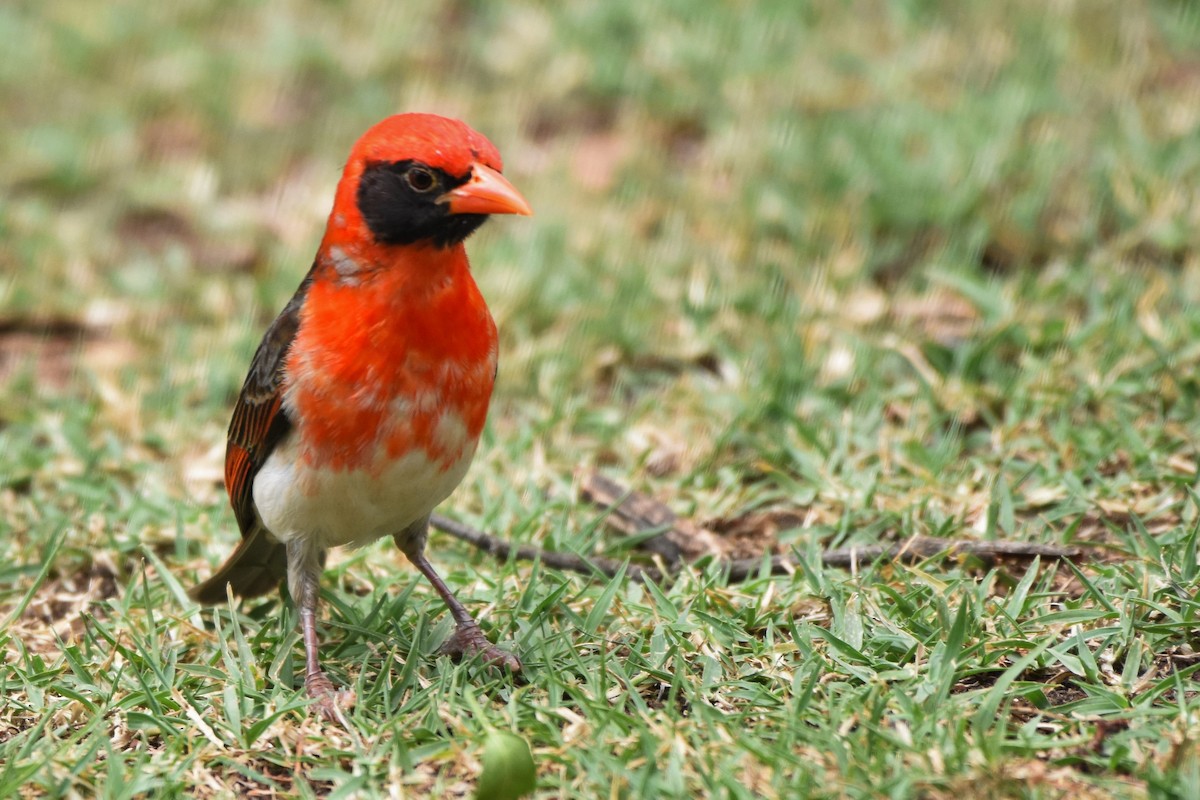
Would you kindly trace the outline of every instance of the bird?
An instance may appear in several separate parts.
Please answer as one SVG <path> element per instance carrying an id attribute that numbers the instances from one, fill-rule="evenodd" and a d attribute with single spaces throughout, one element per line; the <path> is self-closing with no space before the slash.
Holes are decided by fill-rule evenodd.
<path id="1" fill-rule="evenodd" d="M 215 574 L 192 588 L 188 595 L 201 605 L 225 602 L 228 594 L 247 599 L 270 593 L 284 583 L 297 609 L 305 650 L 305 690 L 325 717 L 336 718 L 341 702 L 333 683 L 321 667 L 317 628 L 319 585 L 327 551 L 336 547 L 362 547 L 388 535 L 447 605 L 456 629 L 441 650 L 457 658 L 471 656 L 516 674 L 523 667 L 518 656 L 494 646 L 425 556 L 430 514 L 462 481 L 478 445 L 498 371 L 498 330 L 471 272 L 463 242 L 493 214 L 532 215 L 530 204 L 502 174 L 502 159 L 491 141 L 458 120 L 432 114 L 406 113 L 389 116 L 368 129 L 353 146 L 336 189 L 326 228 L 310 270 L 261 339 L 236 402 L 228 429 L 224 476 L 230 502 L 243 539 Z"/>

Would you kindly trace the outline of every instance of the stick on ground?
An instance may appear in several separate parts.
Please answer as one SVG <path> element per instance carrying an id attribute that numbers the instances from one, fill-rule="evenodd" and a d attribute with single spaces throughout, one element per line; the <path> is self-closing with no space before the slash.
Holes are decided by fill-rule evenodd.
<path id="1" fill-rule="evenodd" d="M 682 569 L 681 555 L 691 549 L 679 543 L 678 537 L 687 535 L 688 529 L 704 530 L 680 520 L 662 504 L 643 494 L 626 489 L 612 480 L 593 475 L 584 480 L 584 498 L 605 508 L 610 513 L 609 524 L 628 536 L 666 528 L 640 545 L 661 557 L 668 568 L 647 567 L 603 557 L 588 557 L 546 550 L 530 545 L 517 545 L 437 514 L 431 518 L 432 526 L 491 554 L 499 559 L 537 560 L 554 568 L 592 576 L 615 577 L 623 567 L 630 580 L 659 582 Z M 827 550 L 821 555 L 824 566 L 854 569 L 879 560 L 916 562 L 942 554 L 968 556 L 985 559 L 1001 557 L 1024 558 L 1071 559 L 1080 555 L 1080 548 L 1023 542 L 962 540 L 927 537 L 914 537 L 902 542 Z M 742 581 L 759 574 L 764 567 L 764 558 L 727 560 L 728 579 L 732 582 Z M 776 554 L 769 559 L 770 574 L 792 574 L 802 565 L 798 558 Z"/>

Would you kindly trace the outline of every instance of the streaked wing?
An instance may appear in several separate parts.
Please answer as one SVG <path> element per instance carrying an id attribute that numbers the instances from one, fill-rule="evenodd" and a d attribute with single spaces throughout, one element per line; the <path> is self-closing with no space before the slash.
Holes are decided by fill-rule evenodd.
<path id="1" fill-rule="evenodd" d="M 253 498 L 254 478 L 272 451 L 293 425 L 282 407 L 285 364 L 288 351 L 296 335 L 300 321 L 300 310 L 312 276 L 311 270 L 284 309 L 267 330 L 256 352 L 234 409 L 228 432 L 225 465 L 226 488 L 243 537 L 248 536 L 254 530 L 256 519 Z"/>

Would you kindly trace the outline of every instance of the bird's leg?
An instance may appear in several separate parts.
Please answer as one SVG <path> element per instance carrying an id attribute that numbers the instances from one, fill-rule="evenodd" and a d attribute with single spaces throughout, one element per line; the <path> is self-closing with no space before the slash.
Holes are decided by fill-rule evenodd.
<path id="1" fill-rule="evenodd" d="M 521 671 L 523 665 L 515 655 L 497 647 L 488 640 L 477 622 L 455 596 L 424 555 L 424 547 L 428 532 L 428 515 L 393 536 L 398 547 L 410 561 L 429 581 L 446 604 L 456 624 L 456 630 L 442 646 L 441 651 L 456 658 L 478 654 L 484 662 L 503 667 L 515 673 Z"/>
<path id="2" fill-rule="evenodd" d="M 305 685 L 308 696 L 317 700 L 317 709 L 326 720 L 334 721 L 338 720 L 338 695 L 332 682 L 320 667 L 316 623 L 319 594 L 319 580 L 323 567 L 323 551 L 318 547 L 298 537 L 287 542 L 288 572 L 289 590 L 298 609 L 305 650 Z"/>

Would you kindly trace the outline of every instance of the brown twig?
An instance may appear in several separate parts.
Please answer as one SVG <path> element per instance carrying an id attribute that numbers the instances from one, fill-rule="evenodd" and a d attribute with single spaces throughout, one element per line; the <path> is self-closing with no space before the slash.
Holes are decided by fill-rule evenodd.
<path id="1" fill-rule="evenodd" d="M 581 489 L 582 497 L 596 506 L 607 509 L 608 516 L 605 521 L 611 526 L 627 536 L 635 536 L 654 530 L 660 531 L 639 543 L 638 547 L 662 558 L 668 567 L 676 566 L 683 556 L 680 540 L 687 538 L 689 532 L 678 529 L 676 515 L 668 508 L 597 473 L 592 473 L 583 479 Z"/>
<path id="2" fill-rule="evenodd" d="M 435 513 L 429 523 L 435 528 L 487 552 L 501 560 L 512 557 L 518 560 L 540 561 L 555 568 L 593 576 L 598 575 L 614 577 L 625 564 L 612 559 L 597 557 L 586 559 L 577 555 L 546 550 L 528 545 L 516 545 Z M 657 568 L 645 568 L 630 563 L 627 567 L 627 574 L 630 579 L 640 582 L 650 580 L 660 582 L 663 574 Z"/>
<path id="3" fill-rule="evenodd" d="M 667 506 L 648 496 L 629 489 L 594 472 L 582 478 L 582 497 L 605 510 L 608 524 L 626 536 L 654 533 L 637 545 L 661 558 L 666 570 L 599 557 L 585 558 L 577 555 L 545 550 L 529 545 L 516 545 L 436 514 L 430 522 L 436 528 L 488 552 L 499 559 L 538 560 L 553 567 L 592 576 L 614 577 L 624 568 L 630 580 L 658 582 L 679 572 L 685 562 L 706 554 L 721 558 L 717 534 L 689 521 L 679 519 Z M 820 556 L 824 566 L 854 569 L 881 560 L 913 563 L 942 554 L 990 559 L 999 557 L 1067 559 L 1080 555 L 1080 548 L 1020 542 L 956 540 L 930 537 L 913 537 L 903 542 L 827 550 Z M 745 580 L 767 569 L 773 575 L 794 573 L 803 563 L 799 557 L 776 555 L 768 558 L 722 559 L 731 583 Z"/>
<path id="4" fill-rule="evenodd" d="M 1068 559 L 1080 555 L 1079 548 L 1019 542 L 985 542 L 924 537 L 915 537 L 901 543 L 835 549 L 823 552 L 821 560 L 825 566 L 854 568 L 880 560 L 913 563 L 942 554 L 971 556 L 981 558 L 1006 557 Z M 645 567 L 601 557 L 584 558 L 577 555 L 545 550 L 529 545 L 515 545 L 440 515 L 433 515 L 430 522 L 434 527 L 491 554 L 499 559 L 536 560 L 556 568 L 591 576 L 615 577 L 623 567 L 629 580 L 662 582 L 664 572 L 655 567 Z M 739 582 L 761 573 L 765 562 L 760 557 L 727 561 L 728 581 Z M 801 560 L 785 555 L 775 555 L 767 563 L 771 575 L 792 574 L 801 566 Z M 668 576 L 679 572 L 677 568 L 666 570 Z"/>

